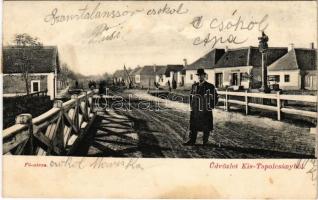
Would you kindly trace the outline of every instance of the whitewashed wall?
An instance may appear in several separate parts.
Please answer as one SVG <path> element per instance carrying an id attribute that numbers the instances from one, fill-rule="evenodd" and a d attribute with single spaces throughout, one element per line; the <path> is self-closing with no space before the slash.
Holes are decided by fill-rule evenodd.
<path id="1" fill-rule="evenodd" d="M 280 82 L 278 83 L 280 88 L 283 89 L 300 89 L 300 71 L 298 70 L 284 70 L 282 71 L 270 71 L 269 70 L 268 75 L 279 75 L 280 77 Z M 290 77 L 290 81 L 289 82 L 285 82 L 285 75 L 289 75 Z M 274 82 L 270 82 L 271 84 Z"/>
<path id="2" fill-rule="evenodd" d="M 47 85 L 48 93 L 47 93 L 50 97 L 51 100 L 55 99 L 54 98 L 54 91 L 55 93 L 54 88 L 54 83 L 55 85 L 54 77 L 54 73 L 49 73 L 47 79 Z"/>

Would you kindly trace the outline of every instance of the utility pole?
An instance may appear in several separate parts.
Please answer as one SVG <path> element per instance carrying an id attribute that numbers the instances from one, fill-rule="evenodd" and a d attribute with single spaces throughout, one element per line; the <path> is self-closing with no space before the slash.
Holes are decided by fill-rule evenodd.
<path id="1" fill-rule="evenodd" d="M 260 90 L 261 92 L 268 93 L 270 92 L 270 90 L 267 84 L 267 74 L 266 57 L 266 53 L 268 49 L 268 45 L 267 43 L 269 39 L 267 35 L 266 35 L 263 30 L 261 37 L 258 37 L 259 43 L 259 50 L 262 56 L 262 84 Z"/>

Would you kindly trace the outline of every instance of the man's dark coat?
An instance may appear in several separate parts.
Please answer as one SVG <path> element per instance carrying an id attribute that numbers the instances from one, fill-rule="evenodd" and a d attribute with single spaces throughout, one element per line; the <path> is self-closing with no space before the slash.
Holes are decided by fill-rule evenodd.
<path id="1" fill-rule="evenodd" d="M 191 111 L 190 116 L 190 130 L 193 131 L 201 131 L 208 132 L 212 130 L 213 130 L 213 119 L 212 110 L 217 103 L 218 101 L 218 95 L 214 85 L 205 81 L 201 83 L 194 83 L 192 86 L 190 98 Z"/>

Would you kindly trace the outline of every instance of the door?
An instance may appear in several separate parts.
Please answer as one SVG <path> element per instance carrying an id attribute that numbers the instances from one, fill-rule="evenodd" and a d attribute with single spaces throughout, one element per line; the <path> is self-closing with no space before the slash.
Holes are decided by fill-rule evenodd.
<path id="1" fill-rule="evenodd" d="M 232 76 L 231 86 L 232 85 L 238 85 L 238 74 L 237 73 L 233 73 Z"/>
<path id="2" fill-rule="evenodd" d="M 31 83 L 31 93 L 38 92 L 40 91 L 40 80 L 32 80 Z"/>
<path id="3" fill-rule="evenodd" d="M 223 84 L 223 74 L 221 73 L 216 73 L 215 76 L 215 85 L 217 88 L 221 88 Z"/>
<path id="4" fill-rule="evenodd" d="M 175 88 L 176 90 L 178 83 L 178 76 L 177 72 L 173 72 L 173 79 L 175 82 L 174 90 Z"/>

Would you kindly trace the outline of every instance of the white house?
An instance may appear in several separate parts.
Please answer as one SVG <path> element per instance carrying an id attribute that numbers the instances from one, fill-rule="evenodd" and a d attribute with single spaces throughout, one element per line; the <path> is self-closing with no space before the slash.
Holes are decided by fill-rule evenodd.
<path id="1" fill-rule="evenodd" d="M 159 83 L 160 86 L 167 86 L 169 82 L 170 84 L 170 86 L 173 87 L 173 83 L 175 82 L 176 83 L 176 87 L 183 85 L 184 81 L 184 76 L 182 73 L 183 68 L 184 70 L 184 66 L 182 65 L 174 65 L 168 64 L 170 65 L 162 66 L 156 66 L 156 82 Z"/>
<path id="2" fill-rule="evenodd" d="M 155 80 L 157 84 L 158 82 L 159 86 L 166 86 L 169 79 L 170 78 L 166 77 L 166 71 L 167 67 L 165 66 L 156 66 L 156 76 Z"/>
<path id="3" fill-rule="evenodd" d="M 134 83 L 132 84 L 140 83 L 140 75 L 139 70 L 140 72 L 141 68 L 142 67 L 138 66 L 137 67 L 130 71 L 129 74 L 130 77 L 132 82 Z"/>
<path id="4" fill-rule="evenodd" d="M 10 96 L 21 95 L 26 94 L 26 85 L 25 80 L 22 76 L 28 73 L 28 77 L 27 79 L 30 93 L 38 92 L 47 90 L 47 94 L 49 95 L 52 101 L 56 97 L 57 91 L 57 75 L 60 70 L 59 56 L 58 55 L 57 47 L 53 46 L 36 47 L 26 46 L 28 47 L 12 46 L 7 46 L 3 48 L 3 92 L 4 96 Z"/>
<path id="5" fill-rule="evenodd" d="M 316 90 L 317 88 L 317 67 L 316 63 L 317 55 L 317 51 L 313 47 L 308 49 L 302 48 L 292 48 L 282 57 L 270 65 L 268 67 L 268 74 L 270 78 L 270 84 L 278 84 L 280 89 L 291 90 L 297 90 L 301 89 Z"/>
<path id="6" fill-rule="evenodd" d="M 262 76 L 261 70 L 262 60 L 262 56 L 259 51 L 258 47 L 253 47 L 249 46 L 251 47 L 247 47 L 232 49 L 228 49 L 216 63 L 213 69 L 214 69 L 212 77 L 214 77 L 214 82 L 212 79 L 212 83 L 218 88 L 226 88 L 231 86 L 235 88 L 242 87 L 246 89 L 249 88 L 258 88 L 261 86 Z M 272 63 L 287 53 L 287 48 L 274 47 L 270 47 L 267 51 L 266 56 L 266 61 L 268 65 Z"/>
<path id="7" fill-rule="evenodd" d="M 202 57 L 190 64 L 185 67 L 185 85 L 190 87 L 193 83 L 198 81 L 198 77 L 196 76 L 197 70 L 197 69 L 202 68 L 204 69 L 207 74 L 207 81 L 211 83 L 214 83 L 215 77 L 214 69 L 213 71 L 214 66 L 224 53 L 226 51 L 223 49 L 214 49 Z"/>

